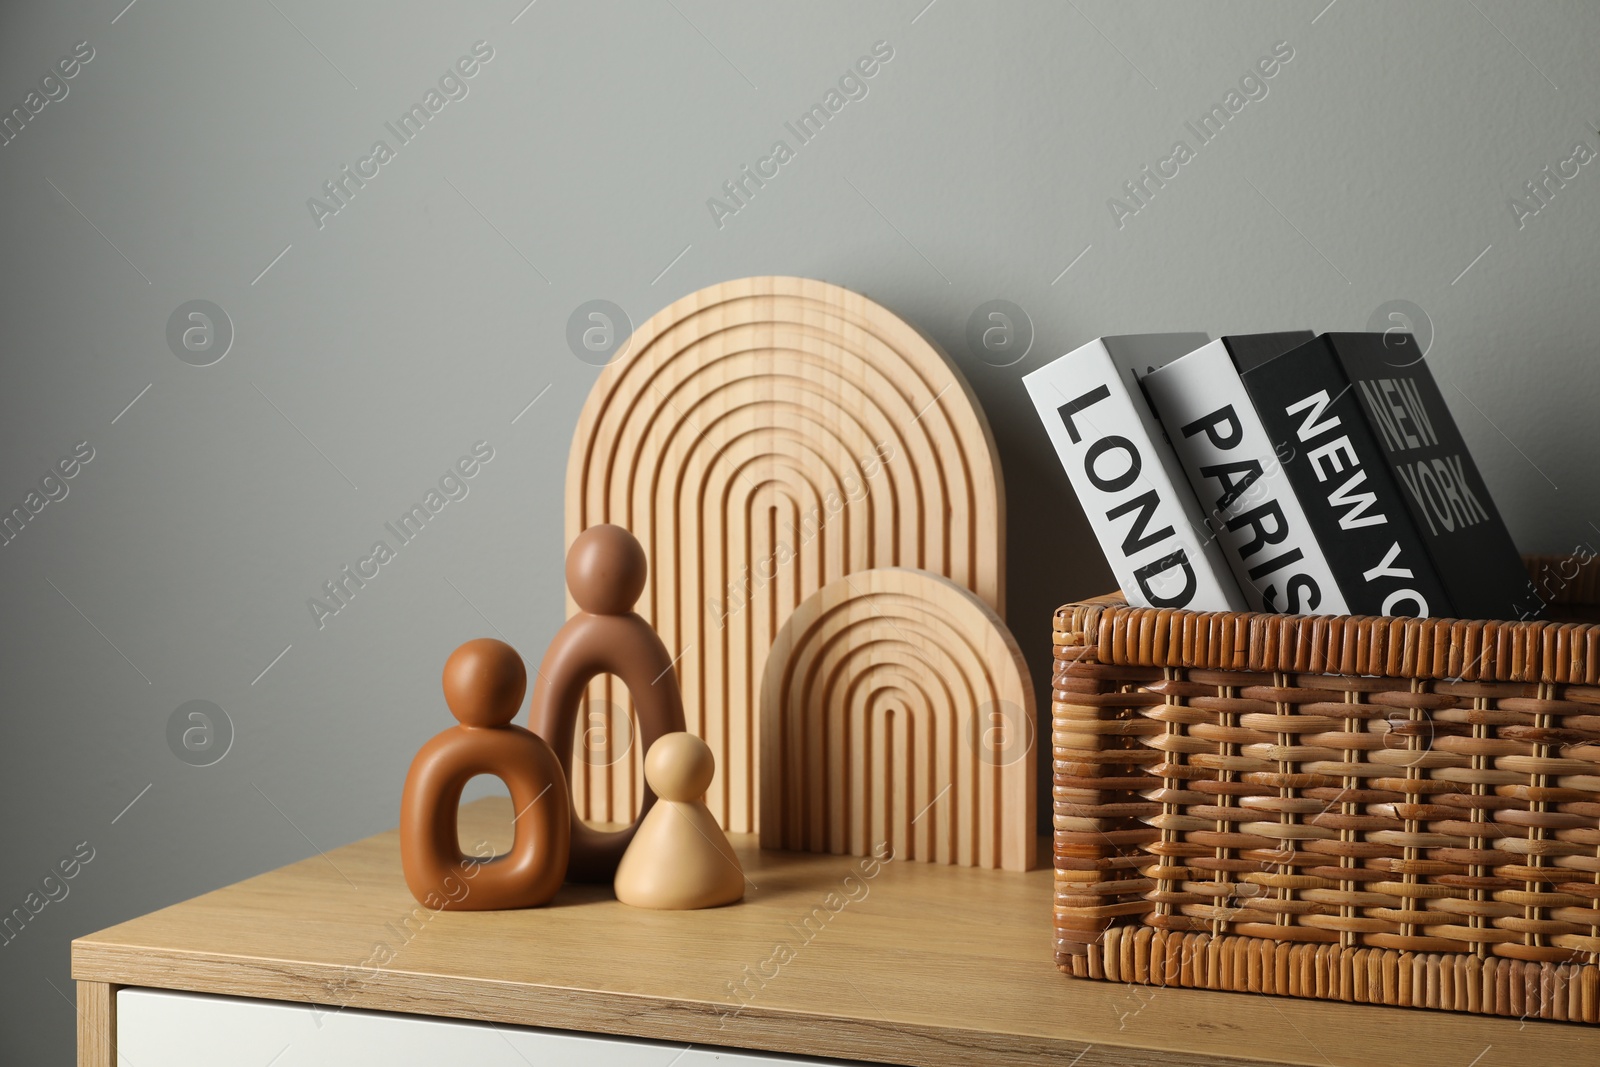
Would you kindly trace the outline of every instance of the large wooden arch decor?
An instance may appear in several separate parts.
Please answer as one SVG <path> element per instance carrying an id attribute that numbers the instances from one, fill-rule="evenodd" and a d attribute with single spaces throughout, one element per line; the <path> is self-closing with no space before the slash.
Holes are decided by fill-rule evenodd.
<path id="1" fill-rule="evenodd" d="M 636 329 L 622 356 L 603 370 L 583 408 L 570 450 L 566 489 L 567 541 L 597 522 L 624 525 L 642 542 L 650 561 L 649 583 L 637 610 L 654 626 L 674 656 L 689 728 L 711 744 L 719 770 L 707 803 L 726 830 L 751 833 L 758 827 L 759 686 L 768 649 L 789 614 L 814 592 L 843 575 L 882 566 L 916 566 L 945 575 L 1003 612 L 1004 487 L 990 429 L 960 372 L 909 324 L 863 296 L 821 281 L 761 276 L 712 286 L 674 302 Z M 642 753 L 632 749 L 625 693 L 608 679 L 599 679 L 588 689 L 573 772 L 578 814 L 595 821 L 629 821 L 642 793 Z"/>
<path id="2" fill-rule="evenodd" d="M 975 867 L 1026 870 L 1036 865 L 1034 693 L 1018 644 L 997 615 L 971 593 L 937 574 L 889 567 L 842 577 L 809 598 L 786 621 L 770 651 L 762 686 L 761 845 L 767 848 L 866 855 L 888 846 L 897 858 Z"/>

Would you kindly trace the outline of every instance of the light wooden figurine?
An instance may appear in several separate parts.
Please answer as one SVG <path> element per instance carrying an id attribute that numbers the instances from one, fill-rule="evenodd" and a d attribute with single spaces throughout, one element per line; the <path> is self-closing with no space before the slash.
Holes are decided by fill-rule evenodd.
<path id="1" fill-rule="evenodd" d="M 690 910 L 728 905 L 743 899 L 745 879 L 740 861 L 703 800 L 715 773 L 715 759 L 708 745 L 690 733 L 667 734 L 651 746 L 645 760 L 645 778 L 659 799 L 651 811 L 644 817 L 617 870 L 614 886 L 618 901 L 637 907 L 664 910 Z"/>
<path id="2" fill-rule="evenodd" d="M 554 748 L 566 776 L 571 777 L 577 718 L 585 687 L 598 675 L 612 674 L 626 686 L 635 708 L 644 745 L 649 746 L 662 736 L 686 729 L 684 715 L 671 655 L 653 629 L 633 608 L 646 582 L 648 564 L 641 544 L 621 526 L 603 524 L 587 529 L 575 539 L 566 559 L 566 585 L 581 611 L 566 622 L 548 646 L 534 690 L 531 713 L 533 730 Z M 571 851 L 568 879 L 581 882 L 610 881 L 638 823 L 619 831 L 603 831 L 585 824 L 578 809 L 571 812 Z M 639 817 L 648 813 L 656 797 L 646 789 Z"/>
<path id="3" fill-rule="evenodd" d="M 622 354 L 602 371 L 583 408 L 572 440 L 566 478 L 566 526 L 569 538 L 598 523 L 622 522 L 645 544 L 652 575 L 638 609 L 674 654 L 690 730 L 711 744 L 719 770 L 707 804 L 729 832 L 753 832 L 759 824 L 759 754 L 766 746 L 757 714 L 763 668 L 778 630 L 795 607 L 830 581 L 873 568 L 914 565 L 946 576 L 1004 615 L 1004 494 L 998 456 L 984 415 L 958 369 L 909 323 L 866 297 L 822 281 L 759 276 L 715 285 L 677 300 L 634 330 Z M 640 806 L 642 784 L 637 750 L 611 760 L 578 760 L 571 770 L 575 809 L 583 818 L 625 823 Z M 582 721 L 606 718 L 622 705 L 614 682 L 599 680 L 588 688 Z M 608 733 L 618 737 L 627 724 L 613 722 Z"/>
<path id="4" fill-rule="evenodd" d="M 399 833 L 403 872 L 408 887 L 418 901 L 433 910 L 496 910 L 537 906 L 550 901 L 565 879 L 569 858 L 570 810 L 565 774 L 555 754 L 544 740 L 513 723 L 526 689 L 526 667 L 517 652 L 504 642 L 482 637 L 459 646 L 446 661 L 442 681 L 446 702 L 460 724 L 438 734 L 422 747 L 411 765 L 403 790 Z M 514 840 L 509 852 L 486 862 L 460 852 L 457 823 L 463 786 L 478 774 L 491 774 L 504 781 L 512 798 Z"/>

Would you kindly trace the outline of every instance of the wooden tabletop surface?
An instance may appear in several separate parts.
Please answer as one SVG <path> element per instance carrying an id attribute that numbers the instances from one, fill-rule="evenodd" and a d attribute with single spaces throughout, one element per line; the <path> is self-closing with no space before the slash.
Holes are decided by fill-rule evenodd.
<path id="1" fill-rule="evenodd" d="M 751 837 L 734 838 L 749 881 L 745 903 L 708 912 L 656 913 L 621 906 L 605 887 L 566 887 L 547 908 L 512 912 L 431 912 L 414 902 L 402 881 L 396 833 L 391 831 L 81 938 L 73 943 L 73 977 L 87 981 L 390 1011 L 889 1063 L 941 1065 L 1039 1064 L 1111 1067 L 1279 1062 L 1347 1067 L 1424 1064 L 1460 1067 L 1587 1062 L 1600 1035 L 1580 1025 L 1226 993 L 1163 989 L 1067 979 L 1052 966 L 1050 870 L 1019 874 L 896 862 L 875 866 L 858 858 L 762 852 Z M 500 797 L 471 804 L 462 813 L 462 842 L 508 842 L 509 801 Z"/>

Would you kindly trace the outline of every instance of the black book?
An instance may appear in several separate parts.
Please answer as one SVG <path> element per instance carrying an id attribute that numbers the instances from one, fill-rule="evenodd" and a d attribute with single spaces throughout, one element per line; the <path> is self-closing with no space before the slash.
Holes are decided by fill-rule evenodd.
<path id="1" fill-rule="evenodd" d="M 1332 345 L 1401 490 L 1402 496 L 1458 617 L 1473 619 L 1515 619 L 1526 614 L 1517 606 L 1528 590 L 1529 576 L 1439 389 L 1410 333 L 1331 334 Z"/>
<path id="2" fill-rule="evenodd" d="M 1236 367 L 1242 371 L 1246 367 L 1258 365 L 1312 341 L 1316 335 L 1310 329 L 1283 332 L 1225 336 L 1221 339 Z"/>
<path id="3" fill-rule="evenodd" d="M 1384 449 L 1367 419 L 1338 351 L 1350 341 L 1372 337 L 1381 350 L 1382 335 L 1324 334 L 1279 356 L 1263 359 L 1255 352 L 1233 353 L 1246 388 L 1352 613 L 1366 615 L 1451 616 L 1457 613 L 1412 516 Z"/>

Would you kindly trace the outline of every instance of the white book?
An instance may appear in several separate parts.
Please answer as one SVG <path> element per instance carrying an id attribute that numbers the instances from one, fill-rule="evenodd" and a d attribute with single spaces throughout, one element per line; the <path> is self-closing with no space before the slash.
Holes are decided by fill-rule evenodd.
<path id="1" fill-rule="evenodd" d="M 1315 536 L 1283 466 L 1284 457 L 1279 457 L 1248 395 L 1229 346 L 1278 344 L 1276 351 L 1287 351 L 1303 339 L 1291 334 L 1215 340 L 1143 377 L 1143 385 L 1204 512 L 1207 522 L 1253 611 L 1347 614 L 1349 610 L 1330 565 Z"/>
<path id="2" fill-rule="evenodd" d="M 1205 334 L 1175 333 L 1098 338 L 1024 377 L 1024 382 L 1126 598 L 1133 605 L 1201 610 L 1244 610 L 1245 602 L 1216 542 L 1206 535 L 1205 516 L 1139 384 L 1140 376 L 1205 344 Z"/>

